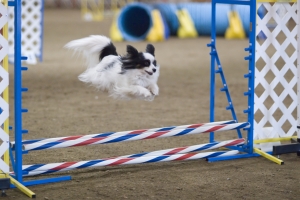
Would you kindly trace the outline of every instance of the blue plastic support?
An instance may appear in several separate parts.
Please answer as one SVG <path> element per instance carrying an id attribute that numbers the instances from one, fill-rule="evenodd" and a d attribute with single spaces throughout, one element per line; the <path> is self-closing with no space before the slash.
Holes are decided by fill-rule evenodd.
<path id="1" fill-rule="evenodd" d="M 68 181 L 72 179 L 71 176 L 62 176 L 60 177 L 50 178 L 38 180 L 32 180 L 24 182 L 23 183 L 24 186 L 29 186 L 43 184 L 53 183 L 65 181 Z M 11 185 L 11 188 L 15 188 L 15 186 L 13 185 Z"/>
<path id="2" fill-rule="evenodd" d="M 251 56 L 247 56 L 243 58 L 246 60 L 251 60 L 253 58 Z"/>
<path id="3" fill-rule="evenodd" d="M 251 93 L 249 90 L 248 92 L 244 92 L 244 96 L 248 96 L 252 94 Z"/>
<path id="4" fill-rule="evenodd" d="M 221 71 L 222 70 L 219 69 L 215 70 L 215 73 L 221 73 Z"/>
<path id="5" fill-rule="evenodd" d="M 238 122 L 234 107 L 232 101 L 228 87 L 225 77 L 224 73 L 223 72 L 221 64 L 216 48 L 214 46 L 215 50 L 214 51 L 216 55 L 215 56 L 215 61 L 218 67 L 219 73 L 218 73 L 220 76 L 224 87 L 220 89 L 223 92 L 225 92 L 229 106 L 225 108 L 229 110 L 230 110 L 233 118 L 236 122 Z M 237 128 L 238 137 L 241 138 L 243 137 L 240 130 L 238 129 Z"/>
<path id="6" fill-rule="evenodd" d="M 211 53 L 210 51 L 211 59 L 211 72 L 210 93 L 210 121 L 213 122 L 215 121 L 214 113 L 215 99 L 215 74 L 219 74 L 221 78 L 221 80 L 223 84 L 223 88 L 220 89 L 220 91 L 225 92 L 227 99 L 229 105 L 225 108 L 231 111 L 232 116 L 235 121 L 238 122 L 237 118 L 232 101 L 228 87 L 219 57 L 216 48 L 216 2 L 212 1 L 212 22 L 211 39 L 211 43 L 206 46 L 212 47 L 211 48 Z M 214 132 L 210 132 L 210 142 L 214 142 Z M 237 133 L 239 138 L 243 137 L 240 130 L 238 129 L 237 128 Z M 218 67 L 216 70 L 216 63 Z"/>
<path id="7" fill-rule="evenodd" d="M 243 111 L 245 113 L 250 113 L 250 109 L 249 108 Z"/>
<path id="8" fill-rule="evenodd" d="M 253 134 L 254 114 L 254 91 L 255 85 L 254 87 L 255 77 L 255 52 L 254 54 L 256 39 L 256 2 L 255 0 L 251 0 L 250 3 L 250 25 L 249 30 L 250 28 L 249 35 L 249 57 L 250 55 L 251 59 L 249 59 L 248 67 L 249 69 L 248 86 L 249 90 L 251 93 L 251 95 L 248 95 L 248 111 L 249 109 L 248 116 L 248 121 L 251 125 L 247 131 L 247 151 L 249 154 L 253 154 Z"/>
<path id="9" fill-rule="evenodd" d="M 248 47 L 243 50 L 247 51 L 252 52 L 252 48 Z"/>
<path id="10" fill-rule="evenodd" d="M 215 120 L 215 115 L 214 117 L 215 109 L 215 53 L 213 53 L 215 49 L 214 50 L 215 42 L 215 38 L 212 38 L 211 40 L 211 44 L 206 45 L 209 47 L 211 47 L 211 54 L 210 52 L 211 57 L 211 61 L 210 78 L 210 122 L 214 122 Z M 209 142 L 214 142 L 214 133 L 210 131 Z M 215 7 L 213 5 L 212 9 L 213 11 L 211 12 L 215 12 L 214 9 Z M 213 16 L 212 21 L 215 21 L 214 17 Z M 213 30 L 211 31 L 213 32 Z M 213 35 L 213 33 L 211 34 Z"/>
<path id="11" fill-rule="evenodd" d="M 243 145 L 239 145 L 237 146 L 228 146 L 225 148 L 232 150 L 238 150 L 240 152 L 244 152 L 244 150 Z"/>
<path id="12" fill-rule="evenodd" d="M 227 156 L 213 157 L 205 159 L 209 162 L 212 162 L 223 161 L 237 159 L 247 158 L 256 157 L 260 157 L 261 155 L 253 153 L 253 154 L 246 153 L 244 154 L 240 154 L 229 156 Z"/>
<path id="13" fill-rule="evenodd" d="M 14 48 L 15 52 L 14 55 L 14 93 L 15 99 L 14 104 L 15 108 L 14 110 L 15 120 L 14 118 L 15 128 L 14 130 L 15 134 L 15 145 L 11 147 L 9 152 L 10 154 L 12 167 L 14 171 L 13 177 L 19 182 L 26 186 L 42 184 L 71 180 L 70 176 L 57 177 L 44 179 L 40 180 L 33 180 L 24 182 L 23 179 L 22 164 L 23 166 L 23 154 L 27 154 L 28 151 L 22 151 L 22 134 L 28 133 L 28 130 L 22 129 L 22 114 L 29 111 L 28 109 L 22 108 L 22 93 L 28 91 L 28 88 L 22 88 L 22 71 L 28 70 L 28 68 L 21 65 L 22 60 L 27 60 L 27 57 L 21 56 L 21 21 L 22 17 L 21 12 L 21 0 L 15 0 L 14 2 L 10 1 L 8 5 L 10 6 L 14 6 L 14 25 L 15 29 L 14 36 L 15 47 Z M 15 153 L 13 156 L 13 149 Z M 16 186 L 12 186 L 12 188 Z"/>
<path id="14" fill-rule="evenodd" d="M 8 1 L 8 6 L 15 6 L 15 1 Z"/>
<path id="15" fill-rule="evenodd" d="M 234 109 L 232 105 L 230 105 L 226 107 L 226 110 L 230 110 Z"/>
<path id="16" fill-rule="evenodd" d="M 22 93 L 23 92 L 27 92 L 28 90 L 28 88 L 21 88 Z"/>
<path id="17" fill-rule="evenodd" d="M 30 152 L 28 151 L 24 150 L 26 151 L 22 151 L 22 154 L 28 154 Z"/>
<path id="18" fill-rule="evenodd" d="M 251 72 L 249 73 L 244 75 L 244 78 L 250 78 L 251 76 Z"/>
<path id="19" fill-rule="evenodd" d="M 212 0 L 212 23 L 211 38 L 211 42 L 208 46 L 212 48 L 210 53 L 211 57 L 211 78 L 210 101 L 210 121 L 213 122 L 214 120 L 215 88 L 215 73 L 220 74 L 223 82 L 224 88 L 221 88 L 221 91 L 228 92 L 227 98 L 228 98 L 229 105 L 226 109 L 232 109 L 232 114 L 235 120 L 234 107 L 231 100 L 225 79 L 215 45 L 216 43 L 216 4 L 229 4 L 248 5 L 250 8 L 250 14 L 249 37 L 249 46 L 244 50 L 249 52 L 249 55 L 244 58 L 248 61 L 248 73 L 243 76 L 248 79 L 248 90 L 243 94 L 248 97 L 248 105 L 247 109 L 243 111 L 247 116 L 248 121 L 251 125 L 250 127 L 243 129 L 247 131 L 247 142 L 245 146 L 244 144 L 244 149 L 248 154 L 241 156 L 231 156 L 231 158 L 246 157 L 256 156 L 256 154 L 253 154 L 253 133 L 254 111 L 254 95 L 255 61 L 255 52 L 254 54 L 255 47 L 256 35 L 255 31 L 256 17 L 256 0 Z M 214 134 L 213 131 L 210 135 L 210 142 L 213 142 L 214 138 Z M 219 69 L 215 70 L 215 62 L 219 67 Z"/>
<path id="20" fill-rule="evenodd" d="M 231 4 L 244 5 L 251 5 L 251 2 L 254 0 L 214 0 L 215 3 L 227 4 Z M 255 0 L 253 1 L 257 2 Z"/>
<path id="21" fill-rule="evenodd" d="M 28 130 L 22 130 L 22 134 L 27 134 L 28 132 Z"/>
<path id="22" fill-rule="evenodd" d="M 15 124 L 15 142 L 18 144 L 22 144 L 22 112 L 25 110 L 22 110 L 22 94 L 21 87 L 22 89 L 21 59 L 22 61 L 21 52 L 21 16 L 21 0 L 15 0 L 13 4 L 14 4 L 14 26 L 15 30 L 14 39 L 15 46 L 14 61 L 14 91 L 15 99 L 14 103 L 15 109 L 14 108 Z M 16 180 L 20 182 L 21 183 L 23 182 L 22 171 L 22 145 L 16 145 L 15 148 L 15 165 L 14 169 L 15 175 Z"/>
<path id="23" fill-rule="evenodd" d="M 28 111 L 28 109 L 24 108 L 25 109 L 21 109 L 22 114 L 23 113 L 27 113 Z M 22 91 L 21 90 L 21 92 L 22 92 Z"/>
<path id="24" fill-rule="evenodd" d="M 223 92 L 229 91 L 228 90 L 228 88 L 225 84 L 224 87 L 219 90 Z M 222 72 L 221 70 L 220 73 Z"/>
<path id="25" fill-rule="evenodd" d="M 222 90 L 220 91 L 224 91 L 226 95 L 229 105 L 226 109 L 231 111 L 232 116 L 235 121 L 238 122 L 236 114 L 232 101 L 230 93 L 228 87 L 225 77 L 224 73 L 223 72 L 220 60 L 218 56 L 217 50 L 215 50 L 216 54 L 216 60 L 218 67 L 218 68 L 220 71 L 219 75 L 220 74 L 222 82 L 224 87 L 220 89 Z M 240 130 L 238 129 L 237 128 L 238 137 L 241 138 L 243 137 Z"/>

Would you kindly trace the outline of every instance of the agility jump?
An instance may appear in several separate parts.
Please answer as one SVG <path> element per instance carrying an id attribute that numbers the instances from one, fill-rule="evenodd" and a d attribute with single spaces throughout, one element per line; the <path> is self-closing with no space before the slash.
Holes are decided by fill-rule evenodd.
<path id="1" fill-rule="evenodd" d="M 249 35 L 249 46 L 244 50 L 249 51 L 249 55 L 245 59 L 249 61 L 249 70 L 245 77 L 248 81 L 248 90 L 244 93 L 248 98 L 248 106 L 244 111 L 248 118 L 248 122 L 238 123 L 236 117 L 234 107 L 222 68 L 216 47 L 216 37 L 214 25 L 212 31 L 211 43 L 208 45 L 211 49 L 211 108 L 210 119 L 212 124 L 208 123 L 203 124 L 168 127 L 145 130 L 128 131 L 115 133 L 97 134 L 86 136 L 74 136 L 57 138 L 41 139 L 26 141 L 22 141 L 22 134 L 27 131 L 22 129 L 22 113 L 27 112 L 22 106 L 22 100 L 21 93 L 23 92 L 21 70 L 26 68 L 21 66 L 21 55 L 20 48 L 15 50 L 15 67 L 16 71 L 14 79 L 15 83 L 16 98 L 15 105 L 15 127 L 16 137 L 15 141 L 11 143 L 15 152 L 15 159 L 11 158 L 13 165 L 13 172 L 10 174 L 26 186 L 38 184 L 70 180 L 70 176 L 59 177 L 40 180 L 28 181 L 23 181 L 23 176 L 42 174 L 87 167 L 106 166 L 155 162 L 196 159 L 204 158 L 211 162 L 216 161 L 240 158 L 246 158 L 259 156 L 258 152 L 278 164 L 284 164 L 282 161 L 268 154 L 266 155 L 258 149 L 254 149 L 254 117 L 255 111 L 254 104 L 255 96 L 254 92 L 255 84 L 255 62 L 256 38 L 257 34 L 255 26 L 252 26 Z M 57 147 L 59 148 L 75 146 L 88 145 L 96 143 L 106 143 L 139 139 L 145 139 L 210 132 L 210 143 L 199 145 L 186 147 L 182 147 L 139 154 L 135 154 L 112 158 L 106 158 L 98 160 L 30 165 L 22 165 L 22 159 L 23 149 L 28 151 L 53 148 Z M 222 122 L 214 122 L 215 115 L 214 110 L 215 78 L 216 73 L 220 75 L 224 88 L 220 89 L 227 94 L 228 105 L 227 109 L 232 111 L 233 120 Z M 216 3 L 240 4 L 250 6 L 250 20 L 251 24 L 256 24 L 256 2 L 253 0 L 246 1 L 242 0 L 230 1 L 212 0 L 212 21 L 215 26 L 216 17 Z M 214 140 L 214 132 L 229 130 L 237 130 L 237 135 L 238 139 L 234 140 L 219 142 Z M 226 147 L 230 149 L 229 151 L 224 151 L 197 153 L 201 150 L 214 149 L 213 148 Z M 20 4 L 21 0 L 16 0 L 15 7 L 15 15 L 17 19 L 21 19 Z M 20 34 L 16 33 L 15 42 L 19 46 L 21 45 Z M 15 29 L 18 33 L 21 27 L 19 23 L 20 20 L 16 20 L 15 25 Z M 243 139 L 240 129 L 247 130 L 247 139 Z M 29 197 L 32 193 L 25 191 Z M 216 62 L 218 70 L 216 70 Z"/>
<path id="2" fill-rule="evenodd" d="M 17 152 L 19 148 L 26 151 L 47 149 L 54 148 L 61 148 L 75 146 L 79 146 L 95 144 L 129 141 L 135 140 L 157 138 L 161 137 L 180 136 L 192 134 L 203 133 L 208 133 L 220 131 L 233 130 L 237 130 L 239 139 L 236 141 L 243 141 L 242 143 L 229 143 L 236 147 L 240 151 L 230 151 L 230 153 L 209 153 L 202 158 L 206 158 L 216 156 L 220 156 L 224 157 L 242 152 L 242 146 L 245 145 L 244 141 L 245 140 L 241 138 L 240 130 L 238 129 L 248 128 L 252 125 L 249 122 L 239 123 L 238 124 L 235 115 L 233 120 L 220 122 L 214 122 L 202 124 L 197 124 L 180 126 L 159 128 L 147 130 L 140 130 L 121 132 L 116 133 L 96 134 L 89 136 L 75 136 L 60 138 L 52 138 L 43 140 L 25 141 L 16 141 L 12 143 L 13 149 Z M 15 170 L 14 174 L 18 175 L 19 174 L 23 175 L 29 172 L 28 170 L 23 171 L 24 167 L 22 167 Z M 210 146 L 215 144 L 216 141 L 211 141 Z M 196 158 L 200 158 L 204 154 L 199 154 Z M 171 160 L 176 155 L 172 155 L 172 157 L 165 160 Z M 227 91 L 227 97 L 230 97 L 229 91 Z M 222 76 L 222 80 L 225 81 L 225 76 Z M 50 172 L 54 172 L 56 170 L 50 170 Z M 92 162 L 91 160 L 86 162 Z M 44 171 L 42 170 L 36 170 L 39 171 Z M 55 181 L 62 180 L 60 179 Z M 232 109 L 233 111 L 233 104 Z"/>

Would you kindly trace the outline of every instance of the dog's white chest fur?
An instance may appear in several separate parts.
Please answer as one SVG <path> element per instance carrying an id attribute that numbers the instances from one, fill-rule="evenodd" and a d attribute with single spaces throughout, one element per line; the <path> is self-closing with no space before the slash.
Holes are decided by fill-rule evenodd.
<path id="1" fill-rule="evenodd" d="M 137 74 L 137 72 L 132 71 L 128 71 L 130 72 L 127 72 L 129 77 L 130 77 L 129 79 L 130 83 L 129 84 L 135 85 L 139 85 L 145 87 L 150 87 L 148 86 L 156 82 L 154 78 L 155 77 L 149 77 L 149 75 L 145 74 Z M 152 76 L 154 76 L 153 74 Z"/>

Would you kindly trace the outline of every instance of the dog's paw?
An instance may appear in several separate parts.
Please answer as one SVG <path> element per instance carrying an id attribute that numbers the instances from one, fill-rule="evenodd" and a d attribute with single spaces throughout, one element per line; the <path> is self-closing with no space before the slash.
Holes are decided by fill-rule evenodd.
<path id="1" fill-rule="evenodd" d="M 155 97 L 153 94 L 152 96 L 145 98 L 142 100 L 149 101 L 153 101 Z"/>
<path id="2" fill-rule="evenodd" d="M 141 86 L 123 87 L 116 87 L 116 85 L 112 91 L 111 90 L 110 96 L 111 96 L 117 99 L 138 99 L 148 101 L 153 101 L 155 96 L 158 94 L 158 87 L 153 87 L 153 91 L 152 91 L 148 88 L 141 87 Z"/>
<path id="3" fill-rule="evenodd" d="M 142 89 L 144 90 L 140 90 L 140 95 L 146 98 L 149 98 L 153 96 L 151 92 L 147 89 Z"/>
<path id="4" fill-rule="evenodd" d="M 159 93 L 159 89 L 157 85 L 151 85 L 149 88 L 150 93 L 155 96 L 157 96 Z"/>

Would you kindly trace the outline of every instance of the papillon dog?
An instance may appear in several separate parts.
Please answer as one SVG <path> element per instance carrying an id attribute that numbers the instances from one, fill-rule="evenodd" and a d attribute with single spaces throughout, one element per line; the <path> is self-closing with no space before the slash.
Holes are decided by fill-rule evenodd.
<path id="1" fill-rule="evenodd" d="M 139 52 L 133 46 L 127 45 L 127 54 L 123 56 L 117 54 L 116 48 L 109 38 L 101 35 L 92 35 L 85 38 L 74 40 L 66 44 L 65 48 L 73 50 L 83 55 L 86 60 L 87 69 L 78 77 L 80 81 L 87 83 L 102 91 L 107 91 L 112 98 L 119 99 L 139 99 L 151 101 L 159 94 L 159 88 L 157 84 L 159 73 L 159 69 L 160 67 L 155 59 L 155 47 L 151 44 L 147 44 L 145 52 Z"/>

